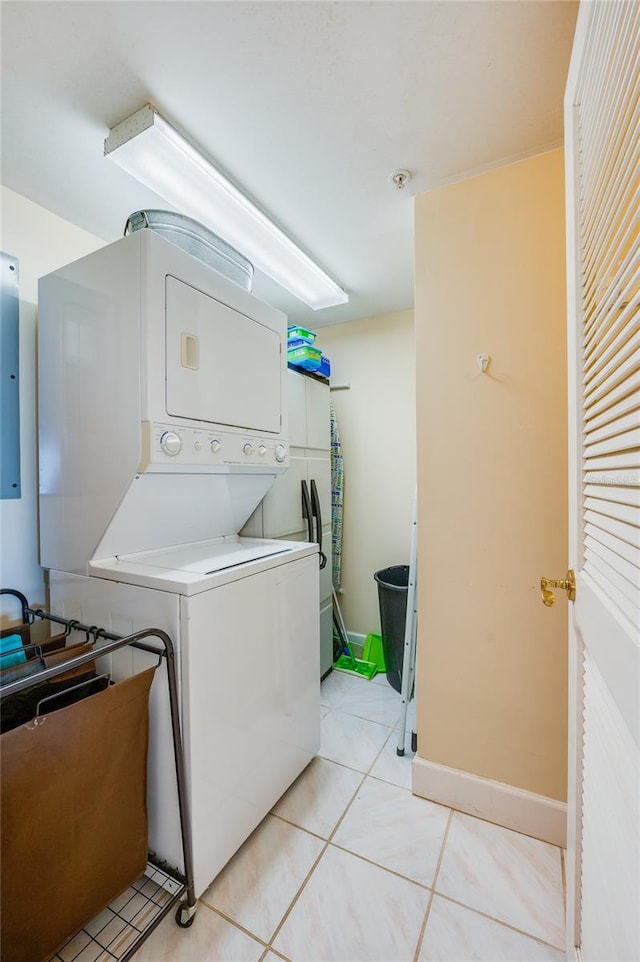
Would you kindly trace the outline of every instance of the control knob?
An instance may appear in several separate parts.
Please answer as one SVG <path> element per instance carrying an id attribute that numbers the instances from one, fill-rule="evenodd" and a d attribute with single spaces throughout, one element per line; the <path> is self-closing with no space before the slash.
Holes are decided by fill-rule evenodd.
<path id="1" fill-rule="evenodd" d="M 285 446 L 282 444 L 278 444 L 275 449 L 275 457 L 277 462 L 282 463 L 286 458 L 287 451 Z"/>
<path id="2" fill-rule="evenodd" d="M 160 448 L 166 455 L 173 456 L 178 455 L 182 448 L 182 441 L 179 435 L 172 431 L 165 431 L 160 438 Z"/>
<path id="3" fill-rule="evenodd" d="M 213 454 L 216 454 L 220 449 L 222 445 L 220 439 L 213 439 L 210 443 L 211 450 Z"/>
<path id="4" fill-rule="evenodd" d="M 259 455 L 263 457 L 265 456 L 267 452 L 267 447 L 266 449 L 265 445 L 260 445 L 259 449 L 258 450 Z"/>
<path id="5" fill-rule="evenodd" d="M 246 456 L 250 456 L 253 452 L 253 447 L 251 443 L 248 442 L 243 445 L 243 451 Z"/>

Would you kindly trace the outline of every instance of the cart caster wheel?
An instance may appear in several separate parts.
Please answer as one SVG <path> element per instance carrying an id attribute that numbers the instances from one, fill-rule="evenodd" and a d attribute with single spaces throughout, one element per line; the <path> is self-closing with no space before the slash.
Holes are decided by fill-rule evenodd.
<path id="1" fill-rule="evenodd" d="M 396 751 L 397 755 L 400 756 L 404 756 L 405 752 L 404 748 L 397 748 Z"/>
<path id="2" fill-rule="evenodd" d="M 177 910 L 175 916 L 175 920 L 178 926 L 184 928 L 188 928 L 193 924 L 195 917 L 195 912 L 191 913 L 187 905 L 181 905 Z"/>

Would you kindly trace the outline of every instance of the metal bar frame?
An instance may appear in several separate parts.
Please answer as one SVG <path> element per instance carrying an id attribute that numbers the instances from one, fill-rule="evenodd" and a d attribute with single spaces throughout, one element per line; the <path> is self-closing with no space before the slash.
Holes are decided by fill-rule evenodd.
<path id="1" fill-rule="evenodd" d="M 95 650 L 74 657 L 57 665 L 46 668 L 36 674 L 0 686 L 0 695 L 6 696 L 19 692 L 33 685 L 35 680 L 46 681 L 86 664 L 126 646 L 131 646 L 159 656 L 166 660 L 174 754 L 183 855 L 185 868 L 186 902 L 184 909 L 188 923 L 195 913 L 196 904 L 193 865 L 192 840 L 182 738 L 181 734 L 174 645 L 170 637 L 164 630 L 157 628 L 147 628 L 126 636 L 120 636 L 107 632 L 95 625 L 87 626 L 77 621 L 48 613 L 41 609 L 31 609 L 26 598 L 21 592 L 11 589 L 0 589 L 0 595 L 12 595 L 21 602 L 23 623 L 30 623 L 36 618 L 49 621 L 93 636 L 96 642 L 103 638 L 106 643 Z M 144 643 L 145 638 L 156 637 L 161 644 L 160 648 Z"/>
<path id="2" fill-rule="evenodd" d="M 397 755 L 403 756 L 405 752 L 405 733 L 408 704 L 411 699 L 414 685 L 416 652 L 417 618 L 417 490 L 414 499 L 411 536 L 410 561 L 406 611 L 401 692 L 401 711 L 399 727 L 398 742 L 396 750 Z M 415 733 L 412 733 L 412 750 L 415 750 Z"/>

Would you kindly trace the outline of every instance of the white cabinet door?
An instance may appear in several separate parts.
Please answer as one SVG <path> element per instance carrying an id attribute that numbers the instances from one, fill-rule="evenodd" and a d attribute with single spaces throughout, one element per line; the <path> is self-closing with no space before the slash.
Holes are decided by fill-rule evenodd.
<path id="1" fill-rule="evenodd" d="M 329 385 L 289 369 L 287 382 L 289 427 L 289 442 L 291 447 L 309 448 L 326 451 L 330 451 Z"/>
<path id="2" fill-rule="evenodd" d="M 307 458 L 307 469 L 308 481 L 309 485 L 312 479 L 315 481 L 319 497 L 322 520 L 323 525 L 331 524 L 331 468 L 329 456 L 322 458 Z"/>
<path id="3" fill-rule="evenodd" d="M 301 483 L 304 479 L 308 484 L 307 459 L 298 457 L 291 457 L 287 471 L 279 475 L 262 502 L 263 522 L 262 536 L 269 538 L 290 538 L 297 535 L 296 540 L 304 536 L 303 540 L 315 540 L 308 537 L 307 521 L 303 518 L 302 507 L 302 490 Z"/>
<path id="4" fill-rule="evenodd" d="M 308 379 L 304 376 L 289 369 L 287 373 L 287 386 L 288 396 L 287 401 L 289 442 L 290 446 L 303 448 L 307 446 L 307 420 L 306 389 L 305 384 Z"/>
<path id="5" fill-rule="evenodd" d="M 278 477 L 262 502 L 262 531 L 257 535 L 269 538 L 291 538 L 303 540 L 317 540 L 317 526 L 314 518 L 312 522 L 310 534 L 307 520 L 303 517 L 302 504 L 302 483 L 304 480 L 311 502 L 311 480 L 315 481 L 320 507 L 320 512 L 324 536 L 322 545 L 326 553 L 330 553 L 331 495 L 330 462 L 328 458 L 310 458 L 292 457 L 287 471 Z M 329 533 L 329 541 L 326 535 L 327 529 Z"/>

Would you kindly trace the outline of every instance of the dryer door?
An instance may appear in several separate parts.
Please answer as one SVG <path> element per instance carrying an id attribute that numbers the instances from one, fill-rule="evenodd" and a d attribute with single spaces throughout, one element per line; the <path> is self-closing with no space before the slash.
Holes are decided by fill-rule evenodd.
<path id="1" fill-rule="evenodd" d="M 251 431 L 279 432 L 281 428 L 281 356 L 280 337 L 277 332 L 171 276 L 166 276 L 166 412 L 172 416 L 214 423 Z"/>

